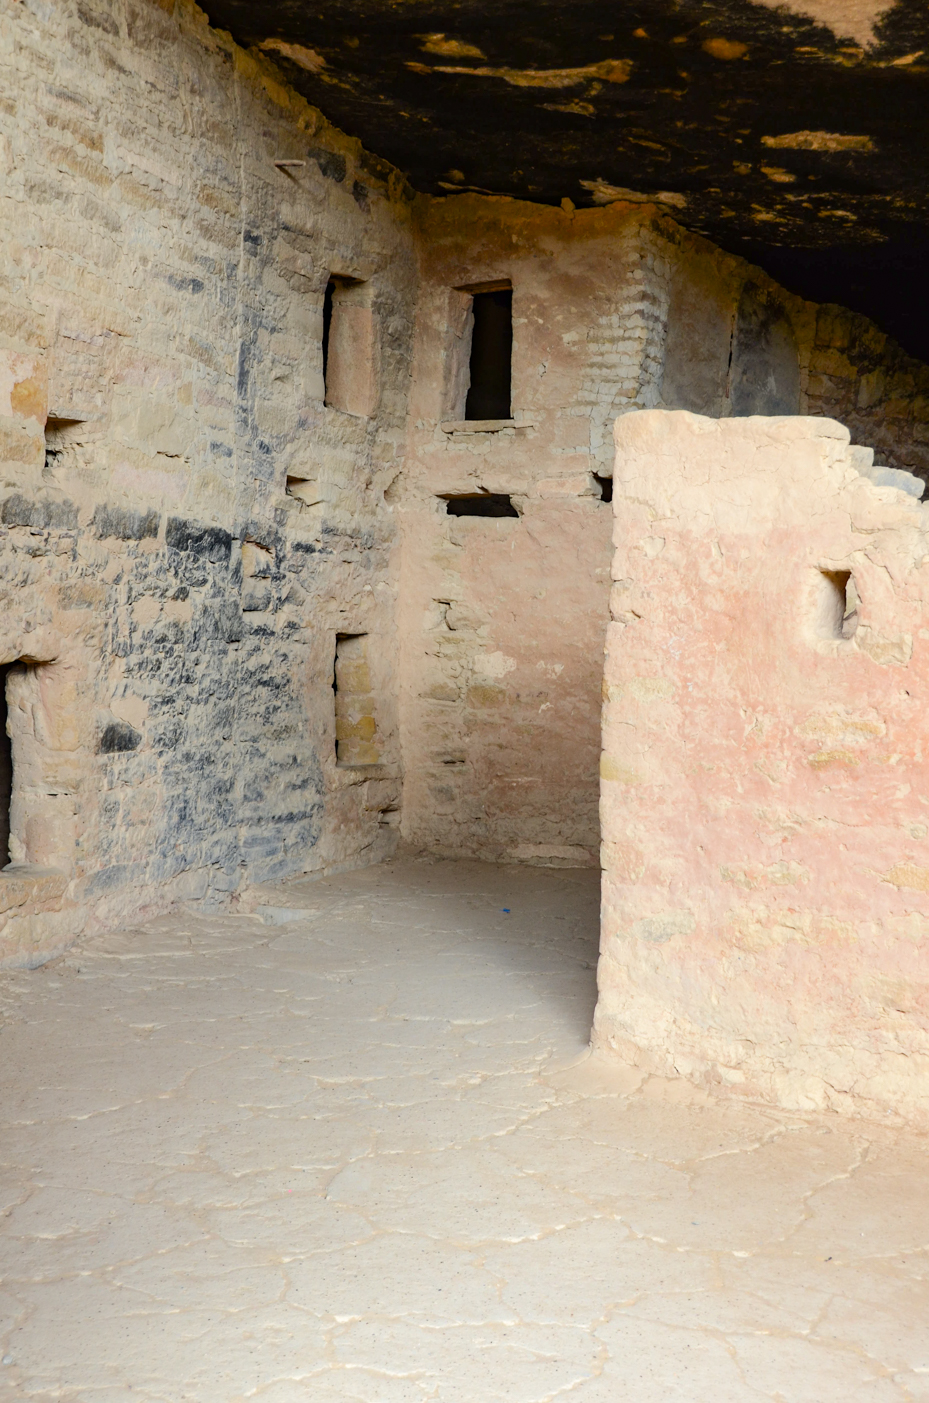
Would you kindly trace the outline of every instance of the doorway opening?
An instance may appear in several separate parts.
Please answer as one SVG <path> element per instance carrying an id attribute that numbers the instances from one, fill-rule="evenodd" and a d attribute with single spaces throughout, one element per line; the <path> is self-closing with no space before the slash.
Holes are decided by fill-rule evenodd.
<path id="1" fill-rule="evenodd" d="M 8 730 L 7 680 L 12 669 L 17 668 L 21 669 L 21 664 L 13 663 L 0 667 L 0 869 L 5 868 L 11 862 L 10 847 L 10 822 L 13 785 L 13 761 L 11 740 Z"/>

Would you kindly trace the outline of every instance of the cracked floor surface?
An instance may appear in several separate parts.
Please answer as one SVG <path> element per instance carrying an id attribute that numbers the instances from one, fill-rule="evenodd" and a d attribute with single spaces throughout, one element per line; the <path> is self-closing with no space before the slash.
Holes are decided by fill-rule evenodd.
<path id="1" fill-rule="evenodd" d="M 647 1080 L 582 1059 L 595 1000 L 596 873 L 401 861 L 349 875 L 252 892 L 255 913 L 176 917 L 89 940 L 52 965 L 0 979 L 2 1099 L 2 1398 L 97 1403 L 146 1400 L 287 1403 L 538 1403 L 557 1398 L 569 1403 L 929 1403 L 929 1182 L 926 1139 L 878 1126 L 707 1101 L 685 1083 Z"/>

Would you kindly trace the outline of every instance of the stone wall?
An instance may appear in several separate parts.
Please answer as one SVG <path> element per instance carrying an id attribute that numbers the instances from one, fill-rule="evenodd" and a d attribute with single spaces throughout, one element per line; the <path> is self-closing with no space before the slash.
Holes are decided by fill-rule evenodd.
<path id="1" fill-rule="evenodd" d="M 400 174 L 333 128 L 286 85 L 271 62 L 210 29 L 190 0 L 18 0 L 0 21 L 0 225 L 10 278 L 0 306 L 0 665 L 14 665 L 7 680 L 14 761 L 11 866 L 0 881 L 0 959 L 38 960 L 91 920 L 122 922 L 182 900 L 227 901 L 247 883 L 379 859 L 404 835 L 433 851 L 519 861 L 592 864 L 596 859 L 600 668 L 607 613 L 613 420 L 664 403 L 722 415 L 806 410 L 839 413 L 894 463 L 922 469 L 923 375 L 859 319 L 812 307 L 642 204 L 559 210 L 473 194 L 415 201 Z M 513 423 L 464 426 L 471 288 L 507 279 L 514 286 Z M 496 518 L 450 516 L 446 499 L 471 492 L 505 494 L 516 513 Z M 331 306 L 324 382 L 324 306 Z"/>
<path id="2" fill-rule="evenodd" d="M 600 648 L 606 621 L 604 512 L 597 478 L 612 474 L 609 426 L 618 415 L 655 405 L 684 406 L 718 417 L 825 410 L 817 348 L 831 312 L 792 296 L 762 273 L 645 208 L 617 203 L 601 211 L 550 210 L 500 199 L 470 195 L 421 203 L 417 229 L 421 282 L 406 472 L 390 493 L 403 523 L 403 658 L 404 834 L 417 845 L 499 859 L 584 862 L 596 846 L 595 775 Z M 469 334 L 459 290 L 509 278 L 514 288 L 513 425 L 477 434 L 461 423 Z M 442 495 L 483 491 L 511 494 L 520 520 L 449 518 Z M 911 465 L 907 435 L 890 442 L 879 435 L 884 462 Z M 870 427 L 859 415 L 853 425 L 859 433 Z"/>
<path id="3" fill-rule="evenodd" d="M 887 487 L 838 422 L 808 417 L 721 419 L 655 411 L 621 418 L 616 427 L 613 578 L 604 693 L 601 818 L 604 872 L 596 1044 L 642 1067 L 803 1110 L 820 1108 L 929 1122 L 929 628 L 929 507 L 919 501 L 922 485 L 901 474 Z"/>
<path id="4" fill-rule="evenodd" d="M 139 0 L 21 1 L 0 20 L 0 216 L 8 280 L 0 309 L 0 663 L 21 660 L 8 682 L 14 765 L 12 865 L 0 879 L 0 959 L 32 962 L 76 935 L 86 921 L 125 921 L 183 899 L 225 900 L 246 882 L 373 859 L 389 851 L 399 794 L 392 521 L 382 494 L 398 470 L 406 412 L 415 275 L 408 193 L 397 173 L 330 128 L 264 65 L 209 28 L 195 7 Z M 321 349 L 323 292 L 333 272 L 365 286 L 375 408 L 365 417 L 325 406 Z M 378 680 L 378 763 L 336 765 L 332 668 L 337 634 L 367 634 Z"/>
<path id="5" fill-rule="evenodd" d="M 618 203 L 598 211 L 555 210 L 474 194 L 418 204 L 420 284 L 406 469 L 389 494 L 402 522 L 402 728 L 405 778 L 403 832 L 414 843 L 437 851 L 519 861 L 586 862 L 597 848 L 596 777 L 601 646 L 606 625 L 607 515 L 599 482 L 612 474 L 611 425 L 617 416 L 656 406 L 691 409 L 714 417 L 841 412 L 857 436 L 872 434 L 885 464 L 916 468 L 920 376 L 901 386 L 893 347 L 867 322 L 795 298 L 761 272 L 645 207 Z M 469 347 L 468 290 L 505 279 L 513 286 L 513 424 L 479 432 L 462 423 Z M 443 495 L 483 491 L 511 495 L 520 519 L 450 518 Z M 881 376 L 898 393 L 896 418 L 858 408 L 861 384 L 876 386 Z M 855 324 L 843 343 L 846 381 L 824 381 L 822 342 Z"/>
<path id="6" fill-rule="evenodd" d="M 850 429 L 854 443 L 873 446 L 880 461 L 929 481 L 929 367 L 909 357 L 871 321 L 841 307 L 829 305 L 818 308 L 806 390 L 806 412 L 836 418 Z"/>
<path id="7" fill-rule="evenodd" d="M 580 214 L 474 195 L 421 203 L 419 217 L 420 287 L 406 471 L 391 494 L 402 529 L 402 727 L 404 763 L 403 833 L 412 843 L 449 854 L 465 853 L 494 860 L 584 864 L 596 862 L 600 684 L 608 592 L 610 510 L 595 475 L 612 472 L 607 453 L 614 417 L 642 404 L 648 357 L 662 319 L 649 286 L 651 251 L 643 240 L 638 212 L 619 208 Z M 462 423 L 469 343 L 459 289 L 505 279 L 513 285 L 512 424 L 483 427 Z M 483 492 L 509 495 L 519 518 L 449 516 L 446 496 Z"/>
<path id="8" fill-rule="evenodd" d="M 836 418 L 848 428 L 855 444 L 874 448 L 880 462 L 929 480 L 929 367 L 910 358 L 871 321 L 844 308 L 806 302 L 782 288 L 760 270 L 663 218 L 642 225 L 653 249 L 650 284 L 653 302 L 666 308 L 658 359 L 657 390 L 647 403 L 719 417 L 800 413 Z"/>

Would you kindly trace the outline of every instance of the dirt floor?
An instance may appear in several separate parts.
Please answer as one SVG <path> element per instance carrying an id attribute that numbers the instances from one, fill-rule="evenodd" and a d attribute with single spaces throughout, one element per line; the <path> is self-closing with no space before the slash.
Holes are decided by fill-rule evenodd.
<path id="1" fill-rule="evenodd" d="M 597 873 L 457 863 L 407 862 L 252 893 L 252 913 L 185 916 L 86 941 L 51 966 L 2 976 L 2 1353 L 0 1400 L 339 1403 L 548 1403 L 896 1403 L 929 1401 L 929 1143 L 880 1126 L 709 1101 L 684 1083 L 649 1079 L 584 1058 L 596 991 Z"/>

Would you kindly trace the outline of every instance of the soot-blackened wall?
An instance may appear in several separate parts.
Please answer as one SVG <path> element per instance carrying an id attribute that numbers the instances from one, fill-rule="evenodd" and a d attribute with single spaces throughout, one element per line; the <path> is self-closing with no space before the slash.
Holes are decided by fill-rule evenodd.
<path id="1" fill-rule="evenodd" d="M 122 921 L 186 898 L 225 899 L 247 882 L 376 858 L 388 850 L 400 786 L 390 672 L 384 672 L 379 763 L 346 770 L 336 766 L 331 662 L 337 633 L 365 632 L 389 653 L 393 635 L 392 520 L 382 508 L 383 488 L 397 472 L 406 404 L 415 276 L 408 195 L 401 178 L 330 127 L 264 66 L 209 29 L 192 4 L 166 10 L 145 0 L 16 7 L 2 21 L 5 176 L 0 211 L 10 281 L 0 313 L 0 441 L 6 490 L 0 498 L 0 663 L 24 660 L 9 694 L 14 773 L 10 867 L 0 881 L 0 959 L 31 963 L 73 938 L 88 921 Z M 322 362 L 323 298 L 331 278 L 362 288 L 369 375 L 366 396 L 326 406 Z"/>

